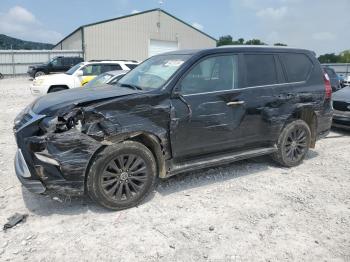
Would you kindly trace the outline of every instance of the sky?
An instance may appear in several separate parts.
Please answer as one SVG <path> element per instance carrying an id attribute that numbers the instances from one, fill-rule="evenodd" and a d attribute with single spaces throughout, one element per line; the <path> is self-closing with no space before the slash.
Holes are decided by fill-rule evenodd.
<path id="1" fill-rule="evenodd" d="M 257 38 L 269 44 L 281 42 L 290 46 L 310 49 L 315 51 L 318 55 L 326 53 L 336 53 L 350 49 L 350 0 L 251 0 L 162 0 L 161 8 L 179 18 L 194 26 L 217 39 L 221 36 L 230 34 L 235 39 L 241 38 L 248 39 Z M 101 0 L 97 1 L 85 0 L 0 0 L 0 33 L 25 40 L 55 43 L 82 25 L 159 7 L 159 0 Z"/>

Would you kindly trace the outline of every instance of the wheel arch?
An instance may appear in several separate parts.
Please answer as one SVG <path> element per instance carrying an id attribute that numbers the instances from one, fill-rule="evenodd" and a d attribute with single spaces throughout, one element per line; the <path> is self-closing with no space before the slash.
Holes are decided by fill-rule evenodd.
<path id="1" fill-rule="evenodd" d="M 56 87 L 61 87 L 67 89 L 68 89 L 70 88 L 66 85 L 51 85 L 48 90 L 47 92 L 50 93 L 51 90 Z"/>
<path id="2" fill-rule="evenodd" d="M 158 172 L 158 176 L 161 178 L 165 178 L 166 176 L 165 155 L 164 146 L 162 146 L 161 139 L 157 135 L 146 132 L 131 132 L 133 133 L 121 134 L 114 138 L 110 138 L 107 143 L 102 144 L 91 156 L 89 160 L 85 169 L 84 180 L 84 189 L 86 193 L 86 188 L 88 176 L 89 172 L 94 161 L 97 157 L 97 155 L 110 145 L 120 143 L 126 141 L 135 141 L 140 143 L 146 146 L 150 150 L 153 155 L 155 159 Z"/>
<path id="3" fill-rule="evenodd" d="M 285 125 L 296 119 L 299 119 L 305 121 L 309 127 L 311 132 L 311 137 L 310 148 L 315 148 L 316 141 L 317 137 L 317 116 L 314 109 L 310 107 L 303 107 L 296 109 L 290 116 L 285 123 Z"/>

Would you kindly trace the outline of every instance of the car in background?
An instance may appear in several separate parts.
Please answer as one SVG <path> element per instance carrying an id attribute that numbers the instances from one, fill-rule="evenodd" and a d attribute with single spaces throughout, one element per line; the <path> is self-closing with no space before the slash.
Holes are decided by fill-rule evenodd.
<path id="1" fill-rule="evenodd" d="M 332 92 L 336 92 L 337 90 L 341 89 L 341 83 L 338 76 L 334 70 L 335 69 L 333 69 L 329 67 L 323 67 L 324 72 L 327 73 L 328 76 L 331 84 L 332 90 Z"/>
<path id="2" fill-rule="evenodd" d="M 350 131 L 350 86 L 347 86 L 333 94 L 333 106 L 334 110 L 332 126 L 345 129 L 349 129 Z"/>
<path id="3" fill-rule="evenodd" d="M 113 85 L 117 83 L 128 71 L 129 70 L 118 70 L 114 71 L 110 71 L 105 73 L 103 73 L 95 78 L 85 85 L 85 87 L 95 87 L 100 86 L 106 84 Z"/>
<path id="4" fill-rule="evenodd" d="M 4 78 L 3 74 L 0 73 L 0 79 L 3 79 Z"/>
<path id="5" fill-rule="evenodd" d="M 125 61 L 117 60 L 119 61 L 106 60 L 102 61 L 96 60 L 92 60 L 88 62 L 83 62 L 76 65 L 70 69 L 66 72 L 61 74 L 57 74 L 41 76 L 34 79 L 32 84 L 30 88 L 33 95 L 45 95 L 45 94 L 64 90 L 83 86 L 97 76 L 105 72 L 117 70 L 131 70 L 133 66 L 137 66 L 139 63 L 136 61 Z"/>
<path id="6" fill-rule="evenodd" d="M 337 74 L 338 78 L 340 82 L 341 88 L 343 88 L 345 86 L 344 83 L 345 80 L 344 75 L 340 74 Z"/>
<path id="7" fill-rule="evenodd" d="M 344 78 L 343 85 L 346 86 L 350 86 L 350 75 L 348 75 L 348 76 Z"/>
<path id="8" fill-rule="evenodd" d="M 35 78 L 39 76 L 46 75 L 52 73 L 59 73 L 64 72 L 68 70 L 75 65 L 81 62 L 83 62 L 83 58 L 81 57 L 73 56 L 75 57 L 67 57 L 59 56 L 52 59 L 52 60 L 47 63 L 38 65 L 30 66 L 29 65 L 28 70 L 27 72 L 30 77 Z"/>

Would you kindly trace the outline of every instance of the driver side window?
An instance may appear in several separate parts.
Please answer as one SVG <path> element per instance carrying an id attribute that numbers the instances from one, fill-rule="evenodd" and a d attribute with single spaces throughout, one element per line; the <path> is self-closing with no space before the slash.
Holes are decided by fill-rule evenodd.
<path id="1" fill-rule="evenodd" d="M 219 91 L 230 90 L 237 87 L 237 66 L 238 64 L 237 59 L 237 55 L 221 55 L 219 56 L 213 56 L 205 59 L 201 61 L 190 70 L 181 83 L 181 93 L 185 95 L 188 94 L 193 94 Z"/>
<path id="2" fill-rule="evenodd" d="M 60 58 L 57 58 L 53 59 L 51 63 L 53 67 L 57 67 L 62 65 L 62 59 Z"/>

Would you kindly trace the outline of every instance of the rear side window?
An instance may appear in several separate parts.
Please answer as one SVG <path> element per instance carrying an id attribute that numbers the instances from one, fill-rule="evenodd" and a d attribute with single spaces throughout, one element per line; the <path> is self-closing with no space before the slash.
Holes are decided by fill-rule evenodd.
<path id="1" fill-rule="evenodd" d="M 313 65 L 309 58 L 304 54 L 281 54 L 280 57 L 285 68 L 287 74 L 287 78 L 288 82 L 297 82 L 306 81 L 310 73 L 313 66 Z"/>
<path id="2" fill-rule="evenodd" d="M 103 65 L 102 68 L 102 72 L 105 72 L 117 70 L 122 70 L 121 66 L 118 64 L 106 64 L 108 65 Z"/>
<path id="3" fill-rule="evenodd" d="M 138 64 L 125 64 L 130 70 L 134 69 Z"/>
<path id="4" fill-rule="evenodd" d="M 270 54 L 245 54 L 246 76 L 246 86 L 249 87 L 267 85 L 277 84 L 278 80 L 275 62 L 274 55 Z"/>

